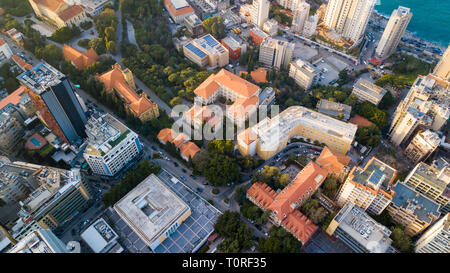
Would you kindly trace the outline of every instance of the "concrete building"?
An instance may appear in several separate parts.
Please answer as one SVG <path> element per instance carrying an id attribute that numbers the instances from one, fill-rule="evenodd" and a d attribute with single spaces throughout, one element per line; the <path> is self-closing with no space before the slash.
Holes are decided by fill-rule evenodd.
<path id="1" fill-rule="evenodd" d="M 270 219 L 276 226 L 281 226 L 289 232 L 303 244 L 307 244 L 318 229 L 310 220 L 297 210 L 320 186 L 327 176 L 327 171 L 323 170 L 315 162 L 309 162 L 285 188 L 278 193 L 273 190 L 263 182 L 256 182 L 249 188 L 246 195 L 249 200 L 260 208 L 271 212 Z"/>
<path id="2" fill-rule="evenodd" d="M 247 49 L 247 44 L 238 36 L 232 33 L 229 33 L 221 42 L 224 47 L 228 50 L 229 54 L 229 58 L 233 60 L 236 60 L 240 58 L 241 54 L 245 53 Z"/>
<path id="3" fill-rule="evenodd" d="M 37 16 L 46 20 L 55 25 L 59 28 L 64 27 L 68 27 L 79 26 L 80 23 L 86 21 L 88 18 L 85 11 L 81 5 L 71 5 L 63 0 L 28 0 L 36 15 Z"/>
<path id="4" fill-rule="evenodd" d="M 430 165 L 423 162 L 418 163 L 405 179 L 405 183 L 409 186 L 440 204 L 440 212 L 445 213 L 450 212 L 450 206 L 449 202 L 450 198 L 450 164 L 442 158 L 439 158 Z"/>
<path id="5" fill-rule="evenodd" d="M 173 21 L 177 24 L 181 24 L 183 23 L 185 18 L 193 14 L 195 14 L 194 9 L 190 6 L 186 0 L 164 0 L 164 6 L 165 8 L 168 12 Z"/>
<path id="6" fill-rule="evenodd" d="M 277 35 L 278 31 L 278 22 L 274 19 L 273 18 L 267 21 L 263 24 L 263 30 L 271 36 L 273 36 Z"/>
<path id="7" fill-rule="evenodd" d="M 290 9 L 288 10 L 294 11 L 296 7 L 298 7 L 300 4 L 305 2 L 305 0 L 277 0 L 276 2 L 285 9 Z"/>
<path id="8" fill-rule="evenodd" d="M 358 166 L 354 166 L 344 183 L 341 187 L 336 197 L 336 201 L 339 206 L 343 207 L 346 203 L 351 202 L 355 204 L 364 210 L 372 214 L 379 215 L 391 202 L 395 194 L 392 190 L 392 184 L 397 174 L 398 171 L 374 157 L 372 157 L 363 168 Z"/>
<path id="9" fill-rule="evenodd" d="M 386 227 L 378 223 L 372 218 L 362 209 L 352 202 L 351 201 L 346 203 L 344 207 L 339 212 L 331 222 L 326 231 L 329 236 L 333 235 L 354 251 L 358 253 L 386 253 L 390 251 L 392 241 L 390 238 L 391 231 Z"/>
<path id="10" fill-rule="evenodd" d="M 318 73 L 317 69 L 307 62 L 299 58 L 294 61 L 290 63 L 289 76 L 294 79 L 297 84 L 298 85 L 305 90 L 308 90 L 312 85 L 316 83 L 317 79 L 319 73 Z"/>
<path id="11" fill-rule="evenodd" d="M 83 155 L 93 172 L 98 175 L 113 176 L 119 172 L 138 156 L 142 150 L 142 146 L 140 142 L 137 134 L 109 114 L 100 115 L 95 112 L 90 117 L 86 126 L 87 142 L 87 146 Z"/>
<path id="12" fill-rule="evenodd" d="M 99 218 L 80 235 L 81 239 L 96 253 L 119 253 L 123 251 L 123 249 L 117 241 L 119 237 L 117 233 L 109 226 L 103 218 Z"/>
<path id="13" fill-rule="evenodd" d="M 23 86 L 21 86 L 5 98 L 0 101 L 0 113 L 6 112 L 11 113 L 10 109 L 16 109 L 20 114 L 21 118 L 16 118 L 19 120 L 28 118 L 34 116 L 36 112 L 36 110 L 28 94 Z"/>
<path id="14" fill-rule="evenodd" d="M 322 99 L 321 98 L 317 105 L 318 112 L 346 121 L 350 118 L 351 110 L 351 106 L 345 104 L 333 102 L 328 100 Z"/>
<path id="15" fill-rule="evenodd" d="M 81 5 L 84 9 L 86 13 L 93 17 L 99 15 L 104 9 L 106 4 L 110 3 L 112 1 L 110 0 L 66 0 L 66 2 L 72 5 Z"/>
<path id="16" fill-rule="evenodd" d="M 303 30 L 306 22 L 309 16 L 310 6 L 308 3 L 304 2 L 300 2 L 293 10 L 293 18 L 291 28 L 292 31 L 298 33 L 303 34 Z"/>
<path id="17" fill-rule="evenodd" d="M 7 31 L 6 32 L 6 33 L 12 40 L 18 44 L 18 45 L 23 46 L 23 34 L 20 32 L 16 30 L 18 29 L 13 28 Z"/>
<path id="18" fill-rule="evenodd" d="M 388 58 L 396 49 L 401 39 L 404 34 L 413 14 L 411 13 L 409 8 L 399 6 L 399 8 L 394 10 L 391 15 L 376 49 L 376 53 L 379 58 L 383 60 Z"/>
<path id="19" fill-rule="evenodd" d="M 314 15 L 309 16 L 307 20 L 305 22 L 302 35 L 308 38 L 316 34 L 316 29 L 319 21 L 319 17 L 317 13 Z"/>
<path id="20" fill-rule="evenodd" d="M 267 0 L 256 0 L 249 6 L 250 12 L 251 22 L 260 28 L 263 28 L 263 24 L 268 20 L 269 14 L 270 2 Z"/>
<path id="21" fill-rule="evenodd" d="M 75 90 L 68 78 L 59 71 L 45 62 L 41 62 L 29 70 L 16 77 L 23 86 L 30 97 L 36 109 L 36 113 L 40 120 L 60 138 L 68 144 L 77 146 L 81 144 L 83 138 L 86 137 L 85 130 L 85 125 L 87 121 L 85 114 L 78 99 L 75 94 Z"/>
<path id="22" fill-rule="evenodd" d="M 415 253 L 450 253 L 450 217 L 448 212 L 447 214 L 426 231 L 419 239 L 416 244 L 415 249 Z"/>
<path id="23" fill-rule="evenodd" d="M 295 47 L 295 43 L 291 43 L 280 39 L 272 38 L 266 38 L 260 46 L 259 58 L 259 62 L 263 63 L 266 67 L 274 67 L 279 70 L 283 69 L 287 69 L 291 61 Z"/>
<path id="24" fill-rule="evenodd" d="M 208 34 L 202 37 L 191 41 L 183 46 L 183 50 L 185 57 L 201 67 L 208 67 L 208 69 L 213 69 L 223 67 L 229 63 L 229 53 L 227 48 L 220 44 L 212 35 Z"/>
<path id="25" fill-rule="evenodd" d="M 155 175 L 152 174 L 143 181 L 128 193 L 114 205 L 114 209 L 124 221 L 153 251 L 180 226 L 191 214 L 191 210 L 189 206 L 170 189 Z"/>
<path id="26" fill-rule="evenodd" d="M 393 188 L 395 195 L 390 205 L 386 209 L 396 223 L 401 224 L 404 228 L 405 233 L 410 236 L 415 236 L 427 228 L 431 224 L 438 219 L 440 215 L 439 208 L 439 204 L 416 191 L 409 186 L 399 181 Z"/>
<path id="27" fill-rule="evenodd" d="M 374 105 L 378 105 L 381 100 L 386 93 L 387 91 L 381 87 L 380 87 L 369 81 L 362 78 L 361 78 L 354 84 L 353 88 L 352 93 L 353 94 L 357 96 L 359 101 L 368 101 L 374 104 Z"/>
<path id="28" fill-rule="evenodd" d="M 450 45 L 444 53 L 441 59 L 434 69 L 433 74 L 442 79 L 447 80 L 445 81 L 450 81 Z"/>
<path id="29" fill-rule="evenodd" d="M 254 156 L 256 154 L 266 160 L 285 148 L 289 141 L 292 137 L 307 139 L 311 141 L 317 141 L 326 145 L 337 152 L 345 154 L 349 150 L 355 136 L 357 129 L 356 125 L 340 121 L 323 114 L 316 112 L 301 106 L 291 106 L 276 116 L 272 118 L 267 117 L 254 126 L 249 128 L 237 135 L 237 143 L 241 154 Z"/>
<path id="30" fill-rule="evenodd" d="M 111 70 L 95 77 L 104 84 L 107 92 L 115 91 L 118 96 L 124 101 L 126 110 L 130 113 L 144 122 L 158 117 L 159 115 L 159 108 L 157 104 L 148 99 L 147 95 L 143 91 L 139 96 L 136 92 L 136 87 L 133 74 L 128 68 L 122 69 L 119 63 L 113 65 Z"/>
<path id="31" fill-rule="evenodd" d="M 407 147 L 404 152 L 406 156 L 409 160 L 415 164 L 421 161 L 425 161 L 431 153 L 433 153 L 440 143 L 440 139 L 439 135 L 434 132 L 430 130 L 423 131 L 425 132 L 419 131 Z"/>
<path id="32" fill-rule="evenodd" d="M 18 242 L 8 253 L 29 253 L 27 254 L 37 253 L 41 254 L 48 253 L 69 253 L 69 249 L 67 247 L 51 230 L 45 229 L 30 232 L 27 236 Z"/>
<path id="33" fill-rule="evenodd" d="M 264 32 L 260 29 L 256 27 L 254 28 L 252 28 L 249 32 L 249 34 L 253 42 L 254 43 L 258 46 L 260 46 L 263 42 L 265 40 L 269 37 L 271 37 L 266 33 Z"/>
<path id="34" fill-rule="evenodd" d="M 63 53 L 64 58 L 68 61 L 78 69 L 81 70 L 92 65 L 98 60 L 98 56 L 96 52 L 91 48 L 84 52 L 79 51 L 72 47 L 66 44 L 64 44 Z"/>
<path id="35" fill-rule="evenodd" d="M 203 30 L 202 22 L 198 16 L 194 13 L 184 18 L 184 24 L 189 32 L 193 34 L 194 37 L 197 37 L 203 34 L 204 28 Z"/>
<path id="36" fill-rule="evenodd" d="M 327 28 L 334 30 L 345 38 L 349 39 L 355 43 L 359 43 L 362 38 L 375 5 L 376 0 L 330 0 L 328 3 L 324 19 L 324 23 Z"/>
<path id="37" fill-rule="evenodd" d="M 9 46 L 4 40 L 0 38 L 0 64 L 2 64 L 6 62 L 8 60 L 13 56 L 13 52 L 11 50 Z"/>
<path id="38" fill-rule="evenodd" d="M 21 123 L 13 116 L 6 112 L 0 113 L 0 151 L 7 155 L 12 155 L 15 149 L 19 143 L 24 134 L 24 129 Z"/>
<path id="39" fill-rule="evenodd" d="M 29 70 L 33 67 L 28 63 L 26 62 L 16 54 L 15 53 L 12 57 L 13 62 L 24 72 Z"/>

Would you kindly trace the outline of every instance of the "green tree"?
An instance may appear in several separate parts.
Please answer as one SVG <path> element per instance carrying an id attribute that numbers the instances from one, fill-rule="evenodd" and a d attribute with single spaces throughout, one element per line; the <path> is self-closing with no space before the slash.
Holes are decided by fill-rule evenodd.
<path id="1" fill-rule="evenodd" d="M 400 251 L 408 253 L 413 251 L 413 247 L 412 242 L 410 237 L 406 235 L 402 227 L 401 226 L 397 226 L 393 228 L 390 238 L 393 240 L 393 246 Z"/>
<path id="2" fill-rule="evenodd" d="M 302 246 L 301 242 L 296 239 L 296 238 L 286 231 L 281 227 L 275 227 L 275 226 L 270 229 L 269 236 L 270 237 L 266 238 L 260 237 L 258 244 L 258 251 L 262 253 L 299 253 Z"/>
<path id="3" fill-rule="evenodd" d="M 106 47 L 104 42 L 103 39 L 99 38 L 92 38 L 89 43 L 89 47 L 93 49 L 98 55 L 104 54 L 106 51 Z"/>
<path id="4" fill-rule="evenodd" d="M 108 41 L 106 44 L 106 48 L 111 54 L 115 55 L 117 50 L 117 47 L 115 42 L 111 40 L 112 41 Z"/>

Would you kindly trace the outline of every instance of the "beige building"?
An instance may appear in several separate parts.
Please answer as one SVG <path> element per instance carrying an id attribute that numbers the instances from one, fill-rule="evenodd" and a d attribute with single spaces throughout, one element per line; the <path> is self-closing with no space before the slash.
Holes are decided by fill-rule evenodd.
<path id="1" fill-rule="evenodd" d="M 439 158 L 430 165 L 423 162 L 418 163 L 412 171 L 408 175 L 405 180 L 406 184 L 421 193 L 435 201 L 440 205 L 440 210 L 442 213 L 446 213 L 450 212 L 450 188 L 450 164 L 444 158 Z"/>
<path id="2" fill-rule="evenodd" d="M 21 123 L 13 116 L 6 112 L 3 112 L 0 116 L 0 151 L 7 155 L 11 155 L 14 153 L 15 149 L 20 142 L 21 139 L 24 134 L 24 129 Z"/>
<path id="3" fill-rule="evenodd" d="M 288 68 L 290 62 L 292 58 L 295 46 L 295 43 L 293 43 L 283 40 L 270 37 L 263 41 L 260 47 L 259 58 L 259 62 L 263 63 L 266 67 L 274 67 L 279 70 L 283 69 Z"/>
<path id="4" fill-rule="evenodd" d="M 318 73 L 316 69 L 310 64 L 303 60 L 299 58 L 299 59 L 296 60 L 290 63 L 289 76 L 294 79 L 297 84 L 298 85 L 302 88 L 306 90 L 308 90 L 315 82 L 317 78 Z"/>
<path id="5" fill-rule="evenodd" d="M 398 171 L 374 157 L 372 157 L 362 169 L 360 166 L 354 166 L 343 185 L 341 187 L 336 198 L 337 204 L 342 207 L 348 202 L 352 202 L 361 208 L 373 214 L 379 215 L 389 204 L 393 200 L 394 193 L 391 188 Z"/>
<path id="6" fill-rule="evenodd" d="M 438 147 L 440 143 L 440 139 L 438 135 L 430 130 L 423 131 L 418 132 L 407 147 L 404 152 L 407 158 L 415 164 L 419 163 L 418 162 L 426 160 L 430 154 L 434 152 L 434 150 Z"/>
<path id="7" fill-rule="evenodd" d="M 273 18 L 267 21 L 263 24 L 263 30 L 271 36 L 273 36 L 277 35 L 278 31 L 278 22 L 274 19 Z"/>
<path id="8" fill-rule="evenodd" d="M 417 253 L 450 253 L 450 215 L 449 213 L 446 215 L 425 232 L 419 239 L 416 244 L 415 251 Z"/>
<path id="9" fill-rule="evenodd" d="M 78 5 L 70 5 L 63 0 L 28 0 L 34 11 L 37 16 L 45 19 L 59 28 L 67 26 L 68 27 L 79 26 L 80 23 L 88 19 L 86 14 L 82 6 Z"/>
<path id="10" fill-rule="evenodd" d="M 436 66 L 433 72 L 433 74 L 445 80 L 450 81 L 450 46 L 449 46 L 443 55 L 440 61 Z"/>
<path id="11" fill-rule="evenodd" d="M 286 9 L 288 9 L 292 11 L 294 11 L 296 7 L 302 3 L 306 2 L 304 1 L 306 0 L 277 0 L 276 2 L 281 6 Z"/>
<path id="12" fill-rule="evenodd" d="M 394 10 L 391 15 L 381 38 L 377 47 L 376 52 L 379 58 L 383 60 L 389 57 L 396 49 L 410 21 L 413 14 L 411 13 L 409 8 L 399 6 L 399 8 Z"/>
<path id="13" fill-rule="evenodd" d="M 313 15 L 308 17 L 308 18 L 305 22 L 303 30 L 303 36 L 307 37 L 311 37 L 311 36 L 316 34 L 316 30 L 319 20 L 319 16 L 317 13 Z"/>
<path id="14" fill-rule="evenodd" d="M 354 42 L 359 42 L 363 36 L 364 33 L 375 4 L 377 0 L 329 0 L 328 3 L 324 19 L 324 23 L 327 28 L 334 30 L 345 38 L 352 40 Z"/>
<path id="15" fill-rule="evenodd" d="M 349 150 L 355 136 L 357 129 L 356 125 L 349 123 L 343 122 L 301 106 L 292 106 L 272 118 L 267 117 L 254 126 L 238 134 L 237 139 L 238 148 L 243 155 L 249 155 L 253 156 L 256 154 L 266 160 L 285 148 L 291 138 L 295 137 L 317 141 L 326 145 L 337 152 L 345 154 Z"/>
<path id="16" fill-rule="evenodd" d="M 405 227 L 405 233 L 410 236 L 414 236 L 426 229 L 431 224 L 439 218 L 440 214 L 439 209 L 439 205 L 431 199 L 416 191 L 411 187 L 402 182 L 398 182 L 393 189 L 395 193 L 395 195 L 390 205 L 386 209 L 396 223 L 400 224 Z"/>
<path id="17" fill-rule="evenodd" d="M 186 58 L 187 58 L 201 67 L 207 67 L 211 69 L 223 67 L 229 63 L 229 53 L 228 49 L 221 44 L 212 36 L 213 35 L 208 34 L 202 37 L 191 41 L 183 46 L 183 51 Z"/>
<path id="18" fill-rule="evenodd" d="M 247 6 L 250 13 L 251 22 L 260 28 L 263 28 L 263 24 L 268 20 L 269 14 L 270 2 L 267 0 L 254 0 L 252 4 Z"/>
<path id="19" fill-rule="evenodd" d="M 304 29 L 305 23 L 309 16 L 310 6 L 309 4 L 305 2 L 300 2 L 293 10 L 293 18 L 291 27 L 292 31 L 297 32 L 302 34 Z"/>
<path id="20" fill-rule="evenodd" d="M 374 104 L 374 105 L 378 105 L 381 100 L 386 93 L 387 91 L 371 82 L 362 78 L 361 78 L 354 84 L 352 94 L 356 95 L 360 101 L 368 101 Z"/>

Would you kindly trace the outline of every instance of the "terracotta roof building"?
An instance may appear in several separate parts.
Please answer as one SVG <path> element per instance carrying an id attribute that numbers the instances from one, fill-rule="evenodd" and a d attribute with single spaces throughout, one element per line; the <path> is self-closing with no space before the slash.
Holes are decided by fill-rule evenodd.
<path id="1" fill-rule="evenodd" d="M 15 54 L 12 57 L 13 61 L 24 71 L 27 71 L 31 69 L 32 67 L 33 66 L 27 63 L 21 58 Z"/>
<path id="2" fill-rule="evenodd" d="M 180 145 L 179 150 L 180 150 L 180 154 L 183 159 L 187 161 L 188 161 L 190 157 L 192 159 L 200 150 L 200 148 L 194 143 L 190 141 L 189 141 Z"/>
<path id="3" fill-rule="evenodd" d="M 134 81 L 133 73 L 127 68 L 123 70 L 117 62 L 111 70 L 95 78 L 104 83 L 106 91 L 110 92 L 113 90 L 126 102 L 126 109 L 141 120 L 144 121 L 159 117 L 159 110 L 157 105 L 149 100 L 143 92 L 140 96 L 135 91 L 136 87 Z"/>
<path id="4" fill-rule="evenodd" d="M 65 44 L 63 50 L 63 54 L 64 58 L 72 63 L 77 69 L 81 70 L 93 64 L 97 61 L 98 57 L 97 53 L 92 49 L 92 48 L 84 52 L 81 52 L 70 46 Z"/>
<path id="5" fill-rule="evenodd" d="M 87 20 L 87 16 L 82 6 L 78 5 L 70 5 L 63 0 L 29 0 L 29 2 L 37 16 L 45 19 L 60 28 L 63 27 L 69 27 L 78 26 L 82 22 Z"/>
<path id="6" fill-rule="evenodd" d="M 185 18 L 195 13 L 193 8 L 184 0 L 164 0 L 164 5 L 170 16 L 174 21 L 175 23 L 179 24 L 183 23 L 184 19 Z"/>
<path id="7" fill-rule="evenodd" d="M 252 185 L 247 192 L 247 198 L 263 210 L 270 210 L 272 213 L 270 219 L 274 224 L 282 226 L 292 234 L 300 241 L 304 244 L 308 243 L 312 236 L 319 228 L 297 210 L 320 186 L 327 176 L 328 172 L 312 161 L 306 165 L 288 185 L 278 193 L 262 182 L 257 182 Z"/>
<path id="8" fill-rule="evenodd" d="M 163 144 L 167 144 L 165 143 L 170 142 L 172 143 L 173 139 L 177 136 L 176 135 L 175 131 L 169 128 L 165 128 L 160 131 L 157 136 L 158 140 Z"/>
<path id="9" fill-rule="evenodd" d="M 330 173 L 341 174 L 346 168 L 346 167 L 350 161 L 350 157 L 346 156 L 343 154 L 335 151 L 325 146 L 322 151 L 318 158 L 316 159 L 316 163 L 322 168 L 326 170 Z"/>
<path id="10" fill-rule="evenodd" d="M 32 102 L 30 97 L 27 93 L 24 86 L 21 85 L 21 86 L 12 93 L 5 98 L 0 101 L 0 113 L 6 111 L 8 111 L 8 108 L 14 108 L 18 109 L 22 112 L 27 116 L 30 117 L 36 114 L 36 110 Z"/>
<path id="11" fill-rule="evenodd" d="M 251 78 L 257 83 L 266 83 L 268 82 L 266 78 L 267 74 L 267 70 L 264 68 L 261 67 L 257 69 L 252 71 L 250 74 Z M 249 73 L 246 71 L 242 71 L 241 70 L 240 75 L 247 74 Z"/>

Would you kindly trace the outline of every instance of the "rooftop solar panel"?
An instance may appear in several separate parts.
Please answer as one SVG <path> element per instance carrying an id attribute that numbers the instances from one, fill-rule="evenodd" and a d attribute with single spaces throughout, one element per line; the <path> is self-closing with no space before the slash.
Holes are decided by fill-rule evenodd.
<path id="1" fill-rule="evenodd" d="M 191 51 L 195 54 L 200 58 L 202 58 L 206 57 L 206 54 L 198 48 L 191 43 L 190 43 L 185 46 L 185 47 Z"/>
<path id="2" fill-rule="evenodd" d="M 372 174 L 369 179 L 370 182 L 374 184 L 378 184 L 383 175 L 383 172 L 377 169 L 376 168 Z"/>
<path id="3" fill-rule="evenodd" d="M 217 45 L 219 43 L 216 40 L 211 37 L 211 35 L 208 35 L 202 38 L 207 42 L 207 44 L 212 47 L 213 47 Z"/>

